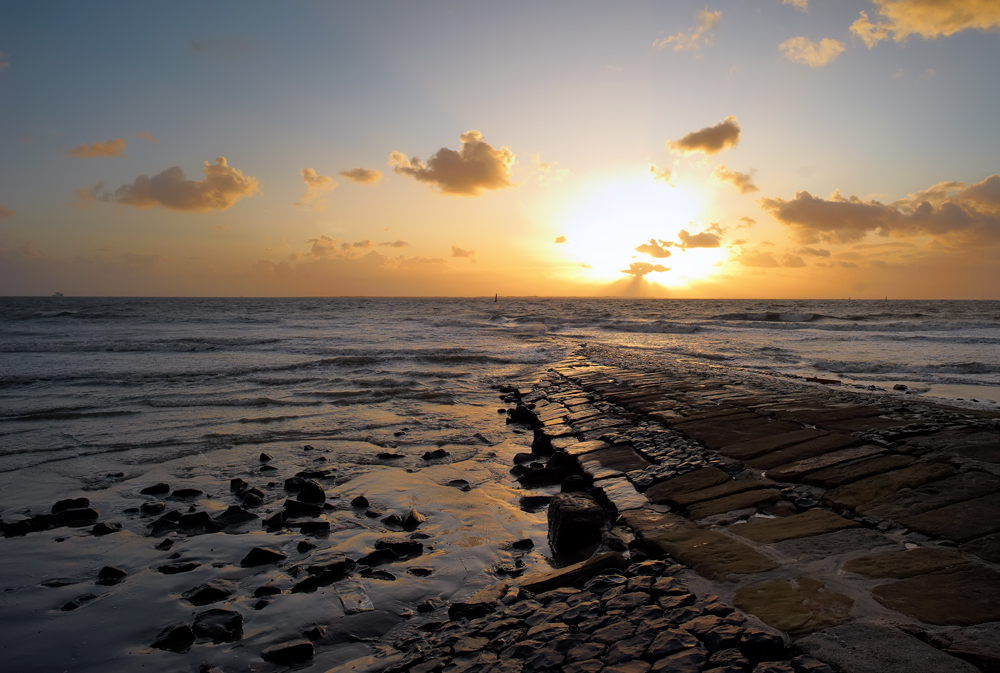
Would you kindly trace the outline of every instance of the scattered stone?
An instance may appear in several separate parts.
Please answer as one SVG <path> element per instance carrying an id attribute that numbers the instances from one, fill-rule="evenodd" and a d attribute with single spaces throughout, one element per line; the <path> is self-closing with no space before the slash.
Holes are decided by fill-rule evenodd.
<path id="1" fill-rule="evenodd" d="M 110 566 L 103 566 L 99 572 L 96 584 L 107 586 L 115 585 L 123 581 L 128 573 L 121 569 Z"/>
<path id="2" fill-rule="evenodd" d="M 267 462 L 272 460 L 272 456 L 267 453 L 263 452 L 259 455 L 259 461 L 262 462 Z"/>
<path id="3" fill-rule="evenodd" d="M 169 496 L 170 499 L 182 500 L 191 499 L 204 495 L 204 492 L 199 489 L 191 488 L 175 489 Z"/>
<path id="4" fill-rule="evenodd" d="M 360 509 L 369 507 L 370 503 L 366 497 L 362 495 L 360 495 L 351 500 L 351 506 Z"/>
<path id="5" fill-rule="evenodd" d="M 94 508 L 86 507 L 84 508 L 75 508 L 61 509 L 56 513 L 52 515 L 54 525 L 78 526 L 88 525 L 96 522 L 99 516 L 99 512 Z M 85 497 L 77 500 L 81 500 L 86 501 Z M 34 518 L 39 519 L 39 517 Z"/>
<path id="6" fill-rule="evenodd" d="M 60 500 L 51 507 L 51 514 L 57 514 L 70 510 L 87 509 L 90 505 L 90 500 L 84 497 L 80 497 L 80 498 Z"/>
<path id="7" fill-rule="evenodd" d="M 199 606 L 205 605 L 217 602 L 229 597 L 237 591 L 237 587 L 234 583 L 223 580 L 213 580 L 184 592 L 181 596 L 194 605 Z"/>
<path id="8" fill-rule="evenodd" d="M 579 549 L 587 545 L 600 541 L 600 534 L 605 525 L 605 515 L 603 510 L 594 499 L 584 494 L 572 493 L 560 493 L 552 499 L 548 511 L 548 526 L 550 543 L 555 551 L 560 553 Z"/>
<path id="9" fill-rule="evenodd" d="M 185 653 L 189 651 L 195 640 L 195 635 L 191 627 L 186 624 L 179 624 L 165 627 L 151 644 L 153 648 L 179 653 Z"/>
<path id="10" fill-rule="evenodd" d="M 271 549 L 260 547 L 255 547 L 241 560 L 240 565 L 244 567 L 254 567 L 268 564 L 277 563 L 287 558 L 286 554 Z"/>
<path id="11" fill-rule="evenodd" d="M 448 482 L 446 485 L 450 487 L 455 488 L 464 492 L 468 492 L 471 491 L 472 486 L 467 480 L 463 479 L 456 479 Z"/>
<path id="12" fill-rule="evenodd" d="M 100 522 L 93 527 L 90 532 L 95 536 L 102 536 L 118 532 L 122 530 L 122 525 L 119 523 L 108 524 L 103 522 Z"/>
<path id="13" fill-rule="evenodd" d="M 222 526 L 239 525 L 250 521 L 259 520 L 258 516 L 252 513 L 246 511 L 242 508 L 238 506 L 230 506 L 222 513 L 215 517 L 214 521 Z"/>
<path id="14" fill-rule="evenodd" d="M 313 480 L 307 480 L 299 492 L 297 498 L 299 501 L 316 504 L 321 504 L 325 502 L 326 498 L 325 491 L 322 486 Z"/>
<path id="15" fill-rule="evenodd" d="M 159 566 L 157 569 L 158 573 L 170 575 L 184 573 L 192 571 L 201 566 L 201 563 L 189 562 L 178 562 Z"/>
<path id="16" fill-rule="evenodd" d="M 196 638 L 210 640 L 214 643 L 235 642 L 242 639 L 243 635 L 242 624 L 244 619 L 240 613 L 233 611 L 218 609 L 211 609 L 197 614 L 192 629 Z"/>
<path id="17" fill-rule="evenodd" d="M 145 495 L 164 495 L 170 492 L 169 484 L 161 482 L 144 488 L 140 490 L 140 494 Z"/>
<path id="18" fill-rule="evenodd" d="M 427 451 L 422 455 L 422 459 L 426 461 L 445 458 L 451 455 L 449 452 L 441 448 L 431 451 Z"/>

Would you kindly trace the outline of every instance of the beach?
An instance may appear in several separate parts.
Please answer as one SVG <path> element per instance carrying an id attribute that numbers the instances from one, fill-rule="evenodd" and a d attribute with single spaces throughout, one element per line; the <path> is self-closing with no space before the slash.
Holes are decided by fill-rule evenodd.
<path id="1" fill-rule="evenodd" d="M 989 397 L 998 369 L 987 355 L 998 336 L 994 302 L 965 306 L 896 307 L 890 316 L 829 318 L 825 306 L 741 305 L 678 308 L 646 302 L 523 300 L 495 308 L 485 300 L 234 300 L 8 300 L 3 340 L 2 521 L 4 658 L 19 670 L 231 670 L 391 670 L 488 670 L 561 670 L 569 651 L 604 626 L 538 614 L 544 604 L 597 601 L 593 618 L 613 618 L 622 607 L 584 585 L 604 576 L 604 592 L 631 585 L 647 622 L 687 634 L 677 652 L 640 650 L 600 666 L 650 667 L 684 649 L 704 671 L 717 651 L 736 649 L 750 627 L 782 642 L 766 656 L 802 671 L 813 660 L 856 671 L 836 646 L 865 623 L 886 630 L 885 641 L 960 669 L 991 662 L 973 636 L 996 619 L 986 601 L 997 586 L 989 509 L 995 499 L 997 412 Z M 573 474 L 604 513 L 606 534 L 574 550 L 553 550 L 546 506 Z M 877 586 L 954 581 L 954 595 L 987 604 L 972 623 L 947 605 L 913 608 Z M 844 597 L 793 624 L 774 619 L 754 593 L 796 602 L 796 590 Z M 892 553 L 930 555 L 902 578 L 844 570 L 849 562 L 897 568 Z M 864 371 L 838 372 L 903 334 L 916 357 L 876 360 Z M 834 492 L 851 484 L 905 470 L 911 481 L 896 481 L 864 502 Z M 845 335 L 853 341 L 852 360 L 811 357 L 808 350 Z M 806 430 L 841 441 L 816 437 L 734 453 L 732 446 Z M 709 628 L 683 625 L 711 614 L 739 632 L 709 648 Z M 614 559 L 588 576 L 558 574 L 590 558 Z M 540 645 L 518 649 L 498 637 L 525 628 Z M 738 532 L 781 521 L 803 522 L 795 532 Z M 924 511 L 898 494 L 922 488 L 934 506 Z M 928 392 L 948 384 L 979 392 L 946 399 Z M 696 489 L 670 489 L 690 474 L 715 475 Z M 555 648 L 550 663 L 530 664 L 527 650 Z M 932 513 L 955 506 L 943 530 Z M 670 577 L 685 582 L 666 591 L 651 586 Z"/>

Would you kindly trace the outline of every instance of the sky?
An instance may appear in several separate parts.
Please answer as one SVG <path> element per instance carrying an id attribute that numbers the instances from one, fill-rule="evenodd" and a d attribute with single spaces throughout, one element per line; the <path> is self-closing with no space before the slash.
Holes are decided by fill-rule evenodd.
<path id="1" fill-rule="evenodd" d="M 1000 299 L 1000 4 L 995 0 L 813 0 L 437 2 L 40 2 L 9 0 L 0 7 L 0 295 L 135 296 L 627 296 L 741 298 L 861 298 Z"/>

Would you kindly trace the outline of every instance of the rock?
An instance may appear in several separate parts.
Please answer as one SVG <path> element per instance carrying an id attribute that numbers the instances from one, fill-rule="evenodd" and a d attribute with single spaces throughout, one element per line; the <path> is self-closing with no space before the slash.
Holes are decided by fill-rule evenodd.
<path id="1" fill-rule="evenodd" d="M 934 547 L 918 547 L 914 549 L 907 549 L 875 555 L 850 559 L 843 566 L 843 571 L 862 575 L 869 578 L 886 578 L 903 579 L 968 564 L 968 560 L 961 554 L 956 551 Z"/>
<path id="2" fill-rule="evenodd" d="M 305 540 L 300 540 L 297 544 L 296 548 L 299 553 L 305 553 L 312 550 L 317 546 Z"/>
<path id="3" fill-rule="evenodd" d="M 473 619 L 491 613 L 509 591 L 509 586 L 505 581 L 480 590 L 464 602 L 452 604 L 449 608 L 449 617 L 452 621 L 459 619 Z"/>
<path id="4" fill-rule="evenodd" d="M 656 660 L 675 653 L 699 646 L 699 641 L 695 636 L 683 630 L 670 628 L 660 630 L 648 647 L 646 654 L 647 658 Z"/>
<path id="5" fill-rule="evenodd" d="M 893 583 L 880 585 L 872 589 L 872 595 L 885 606 L 928 624 L 943 625 L 969 625 L 1000 621 L 1000 573 L 990 568 L 978 566 L 959 566 L 951 570 L 911 577 Z"/>
<path id="6" fill-rule="evenodd" d="M 403 560 L 417 557 L 423 554 L 423 544 L 418 541 L 403 538 L 385 537 L 377 540 L 374 545 L 376 550 L 390 550 L 401 560 Z"/>
<path id="7" fill-rule="evenodd" d="M 168 575 L 179 574 L 189 572 L 201 566 L 201 563 L 191 562 L 178 562 L 160 566 L 156 569 L 159 573 Z"/>
<path id="8" fill-rule="evenodd" d="M 237 591 L 237 587 L 234 583 L 223 580 L 214 580 L 188 590 L 182 594 L 182 597 L 194 605 L 199 606 L 205 605 L 217 602 L 229 597 Z"/>
<path id="9" fill-rule="evenodd" d="M 275 467 L 269 464 L 264 464 L 259 468 L 261 473 L 262 472 L 270 472 L 277 471 L 278 468 Z"/>
<path id="10" fill-rule="evenodd" d="M 96 584 L 107 586 L 115 585 L 123 581 L 128 573 L 121 569 L 110 566 L 104 566 L 99 572 Z"/>
<path id="11" fill-rule="evenodd" d="M 360 565 L 367 566 L 372 568 L 383 564 L 396 562 L 402 559 L 389 549 L 378 549 L 357 560 Z"/>
<path id="12" fill-rule="evenodd" d="M 281 510 L 264 520 L 264 526 L 267 531 L 277 531 L 284 527 L 288 515 L 286 511 Z"/>
<path id="13" fill-rule="evenodd" d="M 264 452 L 262 452 L 259 456 L 259 462 L 267 462 L 272 460 L 272 456 Z"/>
<path id="14" fill-rule="evenodd" d="M 381 452 L 377 454 L 377 458 L 384 460 L 394 460 L 401 459 L 405 457 L 405 455 L 397 453 L 387 452 Z"/>
<path id="15" fill-rule="evenodd" d="M 426 521 L 426 518 L 414 509 L 410 509 L 402 519 L 401 524 L 404 529 L 411 531 L 418 527 L 421 524 Z"/>
<path id="16" fill-rule="evenodd" d="M 427 451 L 422 455 L 422 459 L 426 461 L 445 458 L 451 455 L 449 452 L 441 448 L 431 451 Z"/>
<path id="17" fill-rule="evenodd" d="M 301 501 L 296 499 L 289 498 L 284 501 L 283 505 L 286 510 L 293 514 L 300 514 L 310 516 L 317 516 L 322 513 L 323 509 L 321 505 Z"/>
<path id="18" fill-rule="evenodd" d="M 350 503 L 352 507 L 357 508 L 367 508 L 370 504 L 367 498 L 363 495 L 359 495 L 353 499 Z"/>
<path id="19" fill-rule="evenodd" d="M 144 488 L 140 490 L 140 494 L 145 495 L 164 495 L 170 492 L 169 484 L 161 482 Z"/>
<path id="20" fill-rule="evenodd" d="M 81 498 L 59 500 L 51 508 L 51 514 L 58 514 L 68 510 L 83 509 L 90 507 L 90 500 L 84 497 L 80 497 Z"/>
<path id="21" fill-rule="evenodd" d="M 166 506 L 165 503 L 159 502 L 150 503 L 148 502 L 142 504 L 139 509 L 142 514 L 148 516 L 152 516 L 160 514 L 164 511 Z"/>
<path id="22" fill-rule="evenodd" d="M 158 544 L 153 548 L 160 550 L 168 550 L 172 548 L 175 543 L 174 540 L 168 539 L 170 538 L 165 538 Z"/>
<path id="23" fill-rule="evenodd" d="M 87 507 L 85 508 L 78 508 L 62 509 L 57 513 L 53 515 L 53 521 L 56 525 L 77 526 L 88 525 L 94 523 L 99 516 L 99 512 L 93 508 Z M 84 498 L 78 500 L 87 500 Z"/>
<path id="24" fill-rule="evenodd" d="M 192 488 L 176 489 L 170 494 L 169 498 L 182 500 L 191 499 L 204 495 L 204 492 L 199 489 Z"/>
<path id="25" fill-rule="evenodd" d="M 513 550 L 518 551 L 526 551 L 530 550 L 534 548 L 534 542 L 530 539 L 526 538 L 524 539 L 518 540 L 510 543 L 509 547 Z"/>
<path id="26" fill-rule="evenodd" d="M 599 542 L 601 538 L 601 532 L 605 525 L 605 515 L 603 510 L 594 499 L 584 494 L 568 493 L 560 493 L 551 500 L 548 511 L 548 523 L 549 539 L 554 551 L 560 553 L 577 550 L 587 545 Z"/>
<path id="27" fill-rule="evenodd" d="M 739 644 L 740 651 L 752 662 L 756 662 L 780 659 L 784 657 L 785 651 L 785 641 L 779 633 L 752 626 L 744 629 Z"/>
<path id="28" fill-rule="evenodd" d="M 254 567 L 268 564 L 277 563 L 287 558 L 286 554 L 266 548 L 260 547 L 255 547 L 241 560 L 240 565 L 244 567 Z"/>
<path id="29" fill-rule="evenodd" d="M 753 669 L 753 673 L 796 673 L 795 668 L 790 663 L 775 661 L 761 662 Z"/>
<path id="30" fill-rule="evenodd" d="M 714 668 L 722 668 L 729 667 L 744 672 L 750 670 L 750 662 L 737 648 L 726 648 L 713 653 L 709 659 L 708 666 Z"/>
<path id="31" fill-rule="evenodd" d="M 800 577 L 793 580 L 777 579 L 760 582 L 744 586 L 737 590 L 734 601 L 736 607 L 748 613 L 752 613 L 769 625 L 786 632 L 795 637 L 803 636 L 818 630 L 840 624 L 847 620 L 854 601 L 847 597 L 829 590 L 818 580 L 806 577 Z"/>
<path id="32" fill-rule="evenodd" d="M 954 475 L 956 470 L 947 464 L 922 462 L 901 469 L 874 475 L 829 491 L 823 497 L 824 504 L 841 509 L 853 509 L 877 499 L 888 496 L 904 488 L 915 488 L 931 482 L 938 481 Z"/>
<path id="33" fill-rule="evenodd" d="M 257 588 L 253 593 L 254 597 L 259 598 L 281 594 L 282 593 L 282 589 L 276 585 L 272 584 L 266 584 Z"/>
<path id="34" fill-rule="evenodd" d="M 650 669 L 651 673 L 698 673 L 703 670 L 708 660 L 707 654 L 704 649 L 699 646 L 668 656 L 653 663 Z"/>
<path id="35" fill-rule="evenodd" d="M 325 491 L 322 486 L 313 480 L 307 480 L 303 487 L 299 492 L 297 499 L 302 502 L 318 504 L 324 503 L 326 499 Z"/>
<path id="36" fill-rule="evenodd" d="M 195 636 L 191 626 L 184 624 L 176 624 L 163 629 L 151 644 L 153 648 L 179 653 L 186 653 L 194 643 Z"/>
<path id="37" fill-rule="evenodd" d="M 253 488 L 244 493 L 241 502 L 242 506 L 247 509 L 251 509 L 259 507 L 264 503 L 264 494 L 256 488 Z"/>
<path id="38" fill-rule="evenodd" d="M 904 384 L 896 384 L 893 386 L 893 390 L 898 391 L 904 391 L 908 390 L 908 386 Z"/>
<path id="39" fill-rule="evenodd" d="M 182 515 L 178 522 L 181 528 L 185 530 L 191 530 L 203 527 L 212 521 L 211 517 L 206 510 Z"/>
<path id="40" fill-rule="evenodd" d="M 108 524 L 103 522 L 100 522 L 93 527 L 90 532 L 95 536 L 103 536 L 121 531 L 122 527 L 121 524 L 117 523 Z"/>
<path id="41" fill-rule="evenodd" d="M 331 529 L 331 524 L 327 521 L 306 521 L 300 527 L 300 533 L 307 535 L 322 533 L 328 533 Z"/>
<path id="42" fill-rule="evenodd" d="M 455 488 L 464 492 L 469 492 L 472 487 L 468 481 L 464 479 L 456 479 L 448 482 L 446 485 L 450 487 Z"/>
<path id="43" fill-rule="evenodd" d="M 195 619 L 192 629 L 196 638 L 210 640 L 215 643 L 230 642 L 235 642 L 242 639 L 243 635 L 242 624 L 244 619 L 240 613 L 233 611 L 218 609 L 211 609 L 198 614 Z"/>
<path id="44" fill-rule="evenodd" d="M 733 525 L 729 530 L 733 533 L 761 544 L 771 544 L 785 540 L 829 533 L 850 528 L 857 528 L 859 524 L 826 510 L 815 510 L 783 518 L 771 519 L 757 519 L 745 524 Z"/>
<path id="45" fill-rule="evenodd" d="M 356 566 L 355 561 L 346 556 L 342 553 L 330 550 L 324 550 L 313 555 L 310 559 L 312 562 L 305 568 L 310 575 L 333 577 L 334 578 L 347 576 Z"/>
<path id="46" fill-rule="evenodd" d="M 239 525 L 250 521 L 259 520 L 258 516 L 249 512 L 238 506 L 230 506 L 222 513 L 215 517 L 214 521 L 222 526 Z"/>

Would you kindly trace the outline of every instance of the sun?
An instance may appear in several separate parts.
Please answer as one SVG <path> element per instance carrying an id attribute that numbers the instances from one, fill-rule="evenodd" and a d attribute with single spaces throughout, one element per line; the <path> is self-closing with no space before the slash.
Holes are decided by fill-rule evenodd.
<path id="1" fill-rule="evenodd" d="M 658 242 L 679 244 L 678 233 L 683 229 L 693 234 L 702 231 L 701 218 L 705 207 L 704 196 L 699 190 L 675 181 L 676 186 L 651 179 L 648 172 L 622 177 L 595 179 L 576 193 L 570 206 L 566 209 L 562 226 L 566 236 L 565 252 L 580 264 L 582 277 L 592 282 L 614 282 L 628 277 L 621 272 L 636 261 L 667 267 L 670 271 L 649 273 L 647 279 L 671 288 L 708 277 L 718 270 L 717 263 L 725 257 L 721 249 L 681 249 L 675 246 L 668 247 Z M 651 250 L 658 256 L 636 251 L 637 246 L 649 243 L 652 238 L 661 250 Z"/>

